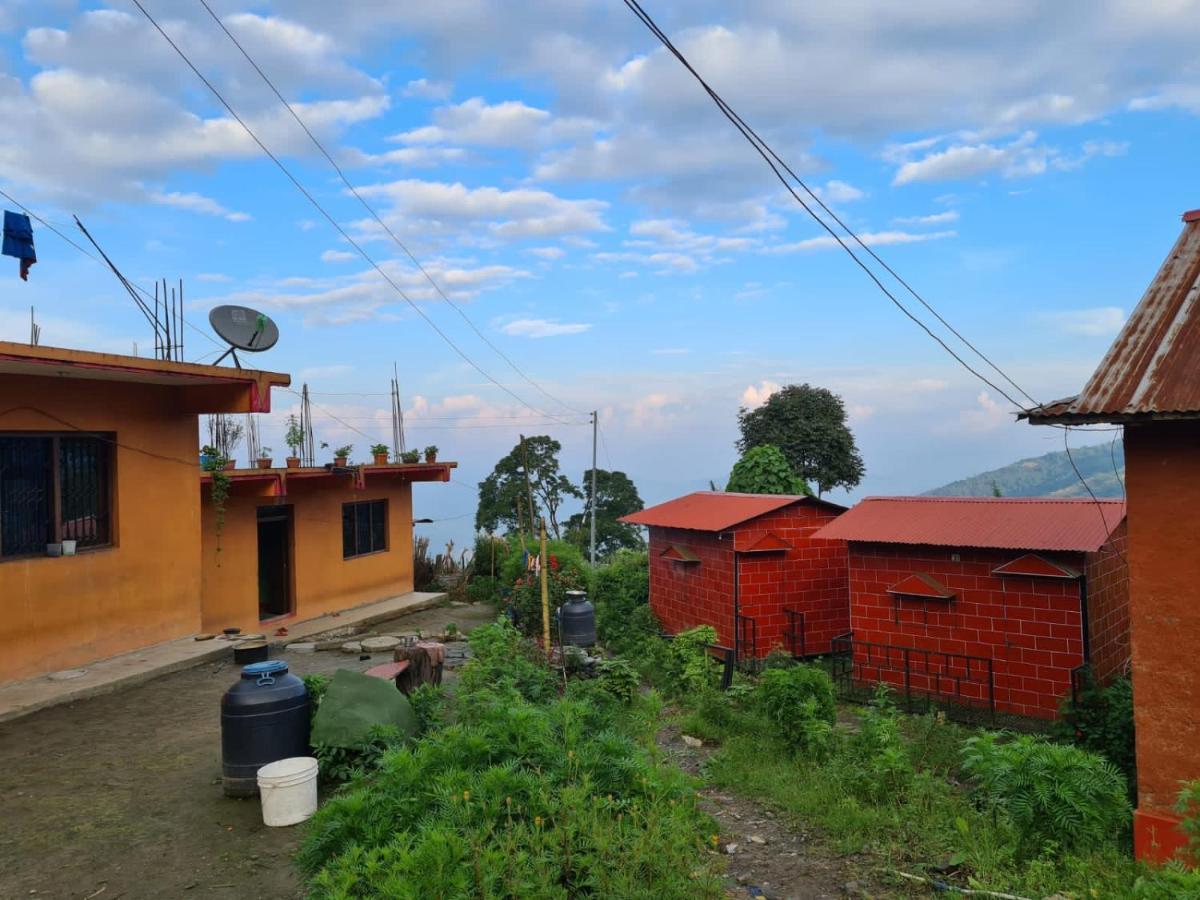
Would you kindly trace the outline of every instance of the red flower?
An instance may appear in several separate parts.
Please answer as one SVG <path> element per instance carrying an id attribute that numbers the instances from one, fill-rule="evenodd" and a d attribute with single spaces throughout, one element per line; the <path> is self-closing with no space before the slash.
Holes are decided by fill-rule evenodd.
<path id="1" fill-rule="evenodd" d="M 551 555 L 549 560 L 551 569 L 557 571 L 559 567 L 556 555 Z"/>

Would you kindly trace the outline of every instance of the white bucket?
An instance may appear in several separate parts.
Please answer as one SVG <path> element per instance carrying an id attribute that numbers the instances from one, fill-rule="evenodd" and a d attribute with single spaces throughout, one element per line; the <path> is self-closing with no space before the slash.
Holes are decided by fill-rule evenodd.
<path id="1" fill-rule="evenodd" d="M 317 808 L 317 784 L 318 764 L 316 759 L 309 757 L 295 757 L 277 761 L 258 769 L 257 780 L 260 792 L 264 824 L 268 826 L 290 826 L 304 821 L 313 815 Z"/>

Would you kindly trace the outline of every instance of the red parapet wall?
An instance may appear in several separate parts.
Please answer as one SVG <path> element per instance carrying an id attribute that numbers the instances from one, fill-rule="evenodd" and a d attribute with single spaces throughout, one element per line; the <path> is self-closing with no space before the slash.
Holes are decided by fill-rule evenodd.
<path id="1" fill-rule="evenodd" d="M 848 583 L 844 542 L 812 539 L 813 532 L 837 516 L 831 507 L 800 504 L 759 517 L 721 534 L 689 530 L 650 527 L 650 605 L 666 631 L 674 633 L 707 623 L 717 629 L 719 642 L 730 647 L 735 643 L 734 594 L 735 549 L 737 553 L 740 613 L 757 625 L 757 655 L 763 656 L 775 647 L 799 653 L 788 638 L 789 608 L 803 614 L 806 635 L 804 649 L 807 654 L 828 653 L 831 639 L 849 629 Z M 745 624 L 743 655 L 750 653 L 751 626 Z M 750 548 L 777 545 L 779 538 L 788 548 L 754 552 Z M 681 560 L 674 548 L 682 548 L 693 560 Z"/>
<path id="2" fill-rule="evenodd" d="M 849 549 L 851 625 L 856 642 L 868 642 L 992 659 L 996 711 L 1039 718 L 1054 718 L 1062 698 L 1070 693 L 1071 670 L 1083 662 L 1082 622 L 1078 580 L 994 575 L 992 570 L 1024 554 L 1016 551 L 978 550 L 851 542 Z M 915 572 L 930 576 L 954 594 L 953 600 L 895 598 L 887 590 Z M 1052 562 L 1082 571 L 1085 561 L 1082 553 L 1046 555 Z"/>
<path id="3" fill-rule="evenodd" d="M 1130 661 L 1130 624 L 1127 523 L 1123 522 L 1112 534 L 1109 542 L 1096 553 L 1088 554 L 1086 571 L 1088 596 L 1090 656 L 1093 673 L 1100 682 L 1107 682 L 1127 669 Z"/>

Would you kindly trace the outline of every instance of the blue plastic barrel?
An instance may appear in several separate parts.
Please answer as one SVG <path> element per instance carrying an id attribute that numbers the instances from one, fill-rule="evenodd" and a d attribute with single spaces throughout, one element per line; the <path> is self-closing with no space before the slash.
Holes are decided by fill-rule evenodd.
<path id="1" fill-rule="evenodd" d="M 244 666 L 239 681 L 227 690 L 221 701 L 222 764 L 224 794 L 231 797 L 246 797 L 258 793 L 257 770 L 266 765 L 282 759 L 309 756 L 310 704 L 307 689 L 299 677 L 289 674 L 287 664 L 279 659 Z"/>

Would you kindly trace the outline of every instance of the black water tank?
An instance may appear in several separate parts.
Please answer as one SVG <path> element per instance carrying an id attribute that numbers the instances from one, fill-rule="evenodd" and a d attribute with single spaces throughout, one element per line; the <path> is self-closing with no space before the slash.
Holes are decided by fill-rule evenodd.
<path id="1" fill-rule="evenodd" d="M 244 666 L 239 681 L 224 694 L 221 703 L 221 726 L 224 795 L 232 797 L 252 796 L 258 792 L 256 775 L 259 768 L 278 760 L 309 755 L 310 707 L 307 689 L 299 677 L 289 674 L 287 663 L 275 660 Z"/>
<path id="2" fill-rule="evenodd" d="M 561 643 L 565 646 L 590 647 L 596 643 L 595 609 L 592 603 L 587 600 L 586 592 L 581 591 L 567 591 L 566 601 L 558 610 Z"/>

